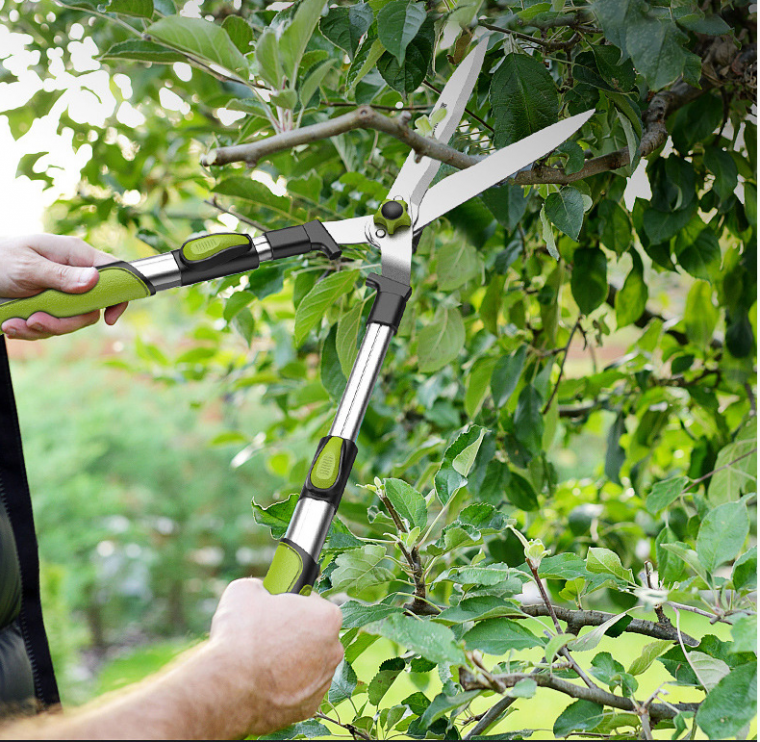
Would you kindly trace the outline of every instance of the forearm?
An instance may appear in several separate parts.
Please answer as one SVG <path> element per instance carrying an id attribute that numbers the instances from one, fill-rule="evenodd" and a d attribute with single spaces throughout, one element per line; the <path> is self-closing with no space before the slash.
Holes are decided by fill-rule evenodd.
<path id="1" fill-rule="evenodd" d="M 52 713 L 10 724 L 0 728 L 0 738 L 9 739 L 228 739 L 242 736 L 245 732 L 244 710 L 240 714 L 230 713 L 228 679 L 215 659 L 213 647 L 206 642 L 183 656 L 163 672 L 125 690 L 112 693 L 82 708 L 69 712 Z"/>

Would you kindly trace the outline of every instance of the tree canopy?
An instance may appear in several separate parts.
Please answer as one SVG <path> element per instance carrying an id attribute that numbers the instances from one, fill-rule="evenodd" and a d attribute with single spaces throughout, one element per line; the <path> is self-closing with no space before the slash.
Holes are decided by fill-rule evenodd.
<path id="1" fill-rule="evenodd" d="M 51 209 L 51 227 L 97 239 L 106 224 L 145 253 L 174 249 L 193 232 L 231 227 L 259 230 L 374 213 L 410 149 L 441 160 L 443 176 L 564 117 L 592 108 L 597 112 L 571 142 L 427 228 L 417 245 L 412 274 L 413 293 L 362 429 L 355 473 L 327 542 L 318 590 L 343 602 L 345 657 L 319 716 L 271 737 L 438 738 L 514 738 L 482 735 L 545 687 L 570 698 L 563 712 L 519 733 L 652 738 L 652 734 L 744 738 L 756 712 L 756 400 L 756 127 L 750 111 L 756 96 L 756 18 L 749 2 L 477 0 L 261 3 L 143 0 L 6 2 L 0 16 L 7 28 L 27 35 L 43 87 L 23 106 L 3 113 L 17 138 L 48 113 L 86 156 L 78 191 Z M 256 494 L 253 516 L 277 538 L 283 534 L 311 460 L 311 445 L 326 432 L 352 363 L 372 299 L 364 280 L 378 260 L 368 249 L 350 248 L 338 262 L 315 254 L 183 291 L 185 342 L 176 355 L 138 338 L 131 368 L 173 385 L 205 378 L 226 398 L 261 397 L 278 409 L 262 440 L 253 441 L 242 420 L 220 440 L 245 451 L 276 444 L 277 492 Z M 488 53 L 461 127 L 447 146 L 431 139 L 430 109 L 449 75 L 485 33 Z M 71 78 L 90 85 L 71 59 L 81 38 L 95 46 L 115 103 L 102 125 L 80 120 L 66 103 Z M 692 690 L 683 703 L 638 690 L 654 663 L 664 666 L 673 685 Z M 604 637 L 623 642 L 633 633 L 652 638 L 629 667 L 598 646 Z M 678 628 L 685 611 L 730 627 L 730 638 L 689 636 Z M 379 636 L 393 641 L 377 673 L 363 677 L 354 668 Z M 421 688 L 398 703 L 383 700 L 403 673 Z M 50 182 L 39 152 L 23 158 L 18 173 Z M 581 464 L 563 464 L 562 451 L 575 452 Z"/>

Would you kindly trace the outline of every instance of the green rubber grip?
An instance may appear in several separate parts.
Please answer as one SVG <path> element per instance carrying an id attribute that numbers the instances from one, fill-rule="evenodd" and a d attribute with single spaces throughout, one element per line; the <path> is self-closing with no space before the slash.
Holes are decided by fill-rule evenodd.
<path id="1" fill-rule="evenodd" d="M 281 540 L 278 545 L 272 562 L 263 582 L 264 587 L 272 594 L 296 593 L 307 595 L 311 593 L 313 584 L 318 574 L 318 567 L 308 554 L 286 540 Z"/>
<path id="2" fill-rule="evenodd" d="M 231 248 L 239 248 L 246 252 L 250 247 L 250 238 L 246 235 L 231 233 L 218 233 L 190 239 L 185 242 L 181 249 L 181 254 L 186 262 L 191 263 L 202 261 L 207 261 L 211 258 Z"/>
<path id="3" fill-rule="evenodd" d="M 154 291 L 148 282 L 141 277 L 125 263 L 115 263 L 98 268 L 100 274 L 98 283 L 89 291 L 79 294 L 66 293 L 50 289 L 31 297 L 15 299 L 0 304 L 0 325 L 7 320 L 13 318 L 27 319 L 35 313 L 41 311 L 57 318 L 72 317 L 151 295 Z"/>

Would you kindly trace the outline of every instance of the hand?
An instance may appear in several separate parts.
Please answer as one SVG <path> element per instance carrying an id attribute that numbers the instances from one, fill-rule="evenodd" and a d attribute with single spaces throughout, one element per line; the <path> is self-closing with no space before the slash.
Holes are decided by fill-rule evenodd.
<path id="1" fill-rule="evenodd" d="M 237 731 L 241 734 L 263 735 L 314 715 L 330 685 L 335 669 L 343 657 L 343 648 L 339 640 L 342 616 L 339 608 L 315 594 L 308 597 L 290 594 L 270 595 L 258 579 L 242 579 L 231 583 L 223 595 L 213 619 L 208 648 L 220 673 L 225 677 L 225 692 L 231 715 L 239 715 Z"/>
<path id="2" fill-rule="evenodd" d="M 46 234 L 39 234 L 0 240 L 0 298 L 21 298 L 31 296 L 50 288 L 69 293 L 85 293 L 97 284 L 99 276 L 97 270 L 92 267 L 114 262 L 114 257 L 97 250 L 78 238 Z M 2 331 L 10 337 L 28 340 L 36 340 L 69 333 L 97 322 L 101 313 L 97 310 L 86 314 L 68 318 L 56 318 L 43 312 L 36 312 L 26 320 L 15 318 L 2 323 Z M 105 309 L 105 322 L 112 326 L 126 309 L 126 302 Z"/>

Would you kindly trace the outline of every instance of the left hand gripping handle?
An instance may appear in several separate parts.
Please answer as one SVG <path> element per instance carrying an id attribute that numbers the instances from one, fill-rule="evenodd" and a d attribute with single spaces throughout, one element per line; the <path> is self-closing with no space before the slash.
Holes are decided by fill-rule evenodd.
<path id="1" fill-rule="evenodd" d="M 56 318 L 72 317 L 125 302 L 149 296 L 156 292 L 148 280 L 128 263 L 118 262 L 98 267 L 99 281 L 91 290 L 80 294 L 65 293 L 54 289 L 49 289 L 31 297 L 13 299 L 0 303 L 0 325 L 7 320 L 13 318 L 27 319 L 37 312 L 44 312 Z"/>

